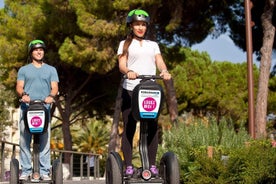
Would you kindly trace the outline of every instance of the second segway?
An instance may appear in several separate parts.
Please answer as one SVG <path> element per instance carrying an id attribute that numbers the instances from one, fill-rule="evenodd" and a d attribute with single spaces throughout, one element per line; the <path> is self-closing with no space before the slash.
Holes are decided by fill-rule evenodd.
<path id="1" fill-rule="evenodd" d="M 52 179 L 48 181 L 41 180 L 40 174 L 39 159 L 39 135 L 44 134 L 47 130 L 49 123 L 49 116 L 48 111 L 44 105 L 44 102 L 40 100 L 35 100 L 30 102 L 29 106 L 24 115 L 24 119 L 25 127 L 33 136 L 33 172 L 31 176 L 29 177 L 27 181 L 19 180 L 19 163 L 17 159 L 13 157 L 10 163 L 10 169 L 11 173 L 10 184 L 27 183 L 43 183 L 62 184 L 63 182 L 62 164 L 59 160 L 59 159 L 53 161 L 52 168 Z"/>

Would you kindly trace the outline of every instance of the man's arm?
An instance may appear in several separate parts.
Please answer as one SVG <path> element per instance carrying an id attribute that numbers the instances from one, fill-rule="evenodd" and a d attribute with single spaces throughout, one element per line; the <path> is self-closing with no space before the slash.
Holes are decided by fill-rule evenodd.
<path id="1" fill-rule="evenodd" d="M 22 80 L 18 80 L 16 84 L 16 91 L 18 95 L 21 99 L 21 101 L 26 103 L 30 102 L 30 98 L 28 94 L 24 91 L 24 81 Z"/>
<path id="2" fill-rule="evenodd" d="M 16 86 L 16 91 L 19 97 L 22 97 L 22 95 L 24 92 L 24 81 L 22 80 L 18 80 Z"/>
<path id="3" fill-rule="evenodd" d="M 55 96 L 58 94 L 58 82 L 54 81 L 52 81 L 51 84 L 51 90 L 50 95 Z"/>
<path id="4" fill-rule="evenodd" d="M 44 101 L 47 103 L 52 103 L 56 100 L 54 100 L 55 97 L 58 93 L 58 82 L 54 81 L 52 81 L 51 84 L 51 91 L 49 95 L 49 96 L 46 97 Z"/>

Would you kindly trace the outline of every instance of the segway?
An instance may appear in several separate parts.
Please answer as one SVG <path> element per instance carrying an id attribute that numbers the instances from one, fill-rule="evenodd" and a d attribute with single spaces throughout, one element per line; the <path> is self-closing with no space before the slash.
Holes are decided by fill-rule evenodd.
<path id="1" fill-rule="evenodd" d="M 40 100 L 34 100 L 30 102 L 28 109 L 24 113 L 24 119 L 25 127 L 33 136 L 33 172 L 31 177 L 29 177 L 27 181 L 19 180 L 19 162 L 16 158 L 12 158 L 10 165 L 11 176 L 10 179 L 10 184 L 37 183 L 45 183 L 58 184 L 62 184 L 63 182 L 62 164 L 59 159 L 54 160 L 52 164 L 52 176 L 51 180 L 42 180 L 40 176 L 39 159 L 39 135 L 44 134 L 47 130 L 49 122 L 49 113 L 45 106 L 44 102 Z"/>
<path id="2" fill-rule="evenodd" d="M 166 152 L 162 157 L 160 161 L 159 176 L 152 176 L 150 169 L 148 154 L 147 143 L 148 123 L 158 122 L 156 121 L 152 121 L 158 119 L 160 112 L 164 95 L 162 87 L 153 80 L 156 79 L 163 79 L 159 76 L 153 75 L 141 75 L 137 78 L 141 79 L 141 82 L 137 85 L 133 91 L 132 102 L 132 109 L 133 117 L 138 121 L 140 121 L 140 130 L 139 151 L 141 159 L 142 167 L 134 170 L 137 171 L 130 177 L 125 177 L 123 173 L 123 164 L 122 160 L 120 156 L 117 152 L 111 152 L 107 158 L 106 169 L 106 184 L 120 184 L 122 183 L 127 184 L 135 183 L 166 184 L 180 184 L 179 166 L 177 156 L 172 152 Z"/>

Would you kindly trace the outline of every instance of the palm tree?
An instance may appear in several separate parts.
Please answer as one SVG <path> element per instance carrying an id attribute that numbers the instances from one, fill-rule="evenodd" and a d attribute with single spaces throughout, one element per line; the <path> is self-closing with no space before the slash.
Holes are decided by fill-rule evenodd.
<path id="1" fill-rule="evenodd" d="M 75 125 L 72 129 L 73 145 L 73 149 L 77 151 L 91 153 L 98 154 L 102 154 L 100 155 L 107 153 L 107 147 L 109 140 L 110 128 L 110 124 L 108 124 L 100 120 L 92 119 L 88 122 L 88 123 L 80 125 L 81 126 Z"/>

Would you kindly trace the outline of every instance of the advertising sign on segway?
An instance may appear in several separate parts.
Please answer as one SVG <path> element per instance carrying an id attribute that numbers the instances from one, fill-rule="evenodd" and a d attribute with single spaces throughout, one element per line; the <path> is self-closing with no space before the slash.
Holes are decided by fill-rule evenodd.
<path id="1" fill-rule="evenodd" d="M 141 82 L 137 85 L 133 91 L 133 104 L 132 102 L 133 117 L 138 121 L 142 120 L 143 119 L 157 119 L 160 113 L 162 102 L 164 96 L 162 87 L 159 84 L 152 80 L 150 80 L 152 76 L 140 76 L 140 78 L 143 78 Z"/>
<path id="2" fill-rule="evenodd" d="M 37 100 L 35 100 L 31 102 L 28 108 L 25 113 L 25 121 L 26 127 L 28 127 L 29 132 L 33 134 L 41 134 L 45 132 L 47 130 L 48 126 L 49 117 L 48 112 L 45 106 L 44 105 L 43 101 Z"/>
<path id="3" fill-rule="evenodd" d="M 45 117 L 45 112 L 43 111 L 29 111 L 28 113 L 27 111 L 27 116 L 28 126 L 31 133 L 39 133 L 43 132 L 44 128 L 45 120 L 44 121 Z"/>
<path id="4" fill-rule="evenodd" d="M 143 89 L 139 91 L 139 96 L 138 96 L 140 116 L 142 118 L 151 118 L 155 119 L 158 115 L 158 112 L 161 101 L 161 92 L 158 90 L 143 90 Z"/>

